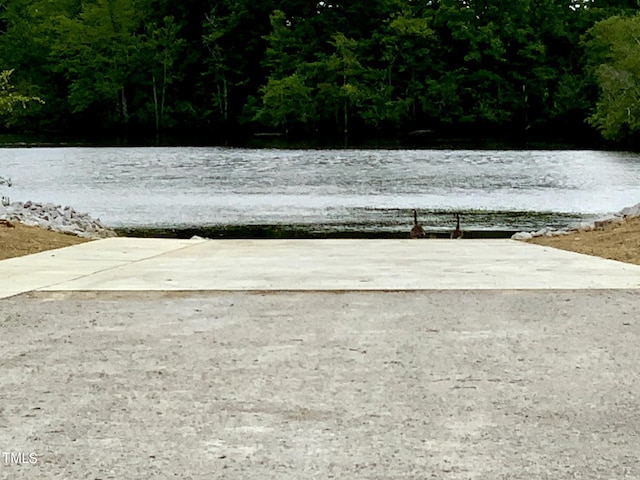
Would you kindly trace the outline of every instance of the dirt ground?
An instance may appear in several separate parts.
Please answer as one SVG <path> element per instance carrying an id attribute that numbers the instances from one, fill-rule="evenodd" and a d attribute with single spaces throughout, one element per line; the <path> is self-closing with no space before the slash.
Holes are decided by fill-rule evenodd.
<path id="1" fill-rule="evenodd" d="M 16 222 L 0 222 L 0 260 L 26 255 L 82 243 L 89 240 L 74 236 L 50 231 L 37 227 L 29 227 Z"/>
<path id="2" fill-rule="evenodd" d="M 610 224 L 600 229 L 588 231 L 579 231 L 568 235 L 552 237 L 536 237 L 529 242 L 556 248 L 640 265 L 640 217 L 634 217 L 618 224 Z"/>
<path id="3" fill-rule="evenodd" d="M 633 217 L 620 224 L 608 225 L 601 229 L 589 231 L 579 231 L 568 235 L 555 237 L 539 237 L 529 241 L 533 243 L 586 254 L 640 265 L 640 217 Z M 88 241 L 79 237 L 48 231 L 35 227 L 27 227 L 18 223 L 12 223 L 12 228 L 0 222 L 0 260 L 72 245 Z"/>

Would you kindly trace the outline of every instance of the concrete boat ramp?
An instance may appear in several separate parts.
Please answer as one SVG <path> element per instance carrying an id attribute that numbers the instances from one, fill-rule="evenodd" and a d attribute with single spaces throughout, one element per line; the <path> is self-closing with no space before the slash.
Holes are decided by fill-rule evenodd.
<path id="1" fill-rule="evenodd" d="M 429 240 L 192 240 L 113 238 L 0 262 L 0 298 L 30 291 L 86 291 L 267 290 L 271 291 L 286 290 L 320 291 L 371 290 L 568 289 L 640 288 L 640 266 L 631 265 L 510 240 L 477 240 L 469 241 Z"/>
<path id="2" fill-rule="evenodd" d="M 115 238 L 0 262 L 0 478 L 23 479 L 312 479 L 605 479 L 640 478 L 640 267 L 509 240 L 183 240 Z"/>

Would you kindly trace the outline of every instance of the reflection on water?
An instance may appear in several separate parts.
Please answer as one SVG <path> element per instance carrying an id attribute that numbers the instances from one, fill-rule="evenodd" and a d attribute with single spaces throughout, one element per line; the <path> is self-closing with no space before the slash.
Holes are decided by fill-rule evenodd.
<path id="1" fill-rule="evenodd" d="M 318 229 L 403 231 L 412 222 L 411 209 L 417 208 L 425 228 L 437 230 L 451 226 L 451 211 L 462 211 L 467 228 L 509 230 L 532 229 L 551 224 L 559 226 L 615 211 L 640 202 L 640 156 L 632 153 L 589 151 L 381 150 L 291 150 L 176 147 L 172 148 L 44 148 L 0 150 L 0 174 L 12 178 L 14 184 L 9 192 L 14 200 L 50 201 L 86 211 L 113 226 L 272 225 L 276 224 L 305 225 Z"/>

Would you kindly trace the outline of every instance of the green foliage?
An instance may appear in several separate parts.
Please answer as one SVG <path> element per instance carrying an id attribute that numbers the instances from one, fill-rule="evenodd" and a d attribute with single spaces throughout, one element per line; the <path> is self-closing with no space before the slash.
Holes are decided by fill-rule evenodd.
<path id="1" fill-rule="evenodd" d="M 616 16 L 597 23 L 590 31 L 592 52 L 598 59 L 597 75 L 601 90 L 601 94 L 594 114 L 590 117 L 590 121 L 600 130 L 605 138 L 615 140 L 622 140 L 640 133 L 640 16 L 628 17 L 620 17 Z"/>
<path id="2" fill-rule="evenodd" d="M 168 113 L 166 108 L 167 92 L 176 79 L 175 74 L 176 67 L 186 45 L 186 41 L 180 37 L 180 29 L 172 16 L 165 16 L 160 25 L 153 23 L 148 24 L 146 28 L 146 37 L 143 37 L 142 51 L 147 62 L 151 75 L 153 98 L 153 108 L 156 131 L 167 125 L 171 125 L 173 117 Z"/>
<path id="3" fill-rule="evenodd" d="M 524 132 L 583 129 L 586 117 L 608 138 L 621 138 L 637 129 L 637 57 L 635 0 L 463 0 L 412 1 L 400 0 L 309 2 L 301 0 L 190 0 L 182 3 L 165 0 L 18 0 L 3 3 L 0 13 L 0 69 L 15 69 L 14 83 L 25 98 L 43 99 L 28 109 L 15 108 L 23 102 L 12 103 L 10 121 L 12 128 L 64 132 L 79 128 L 140 132 L 163 132 L 194 128 L 209 132 L 266 129 L 317 135 L 362 132 L 426 130 L 447 131 L 464 129 L 520 135 Z M 595 24 L 585 43 L 579 40 Z M 602 93 L 596 107 L 598 86 Z"/>
<path id="4" fill-rule="evenodd" d="M 267 85 L 262 89 L 264 107 L 258 113 L 256 118 L 267 124 L 287 129 L 292 125 L 297 123 L 305 124 L 313 120 L 315 116 L 313 109 L 314 104 L 311 97 L 312 89 L 304 84 L 304 80 L 299 74 L 293 74 L 281 79 L 271 79 Z"/>
<path id="5" fill-rule="evenodd" d="M 9 116 L 14 112 L 16 106 L 21 106 L 24 110 L 30 102 L 37 102 L 44 103 L 41 99 L 37 97 L 23 95 L 16 92 L 10 81 L 10 77 L 14 70 L 4 70 L 0 72 L 0 115 Z"/>
<path id="6" fill-rule="evenodd" d="M 92 109 L 103 109 L 115 119 L 119 119 L 126 123 L 129 117 L 127 84 L 139 61 L 142 48 L 141 38 L 134 34 L 139 23 L 132 0 L 98 0 L 94 3 L 83 4 L 82 10 L 76 18 L 60 15 L 54 18 L 52 27 L 54 39 L 51 54 L 56 60 L 56 69 L 67 79 L 69 92 L 68 100 L 73 112 L 83 112 Z"/>

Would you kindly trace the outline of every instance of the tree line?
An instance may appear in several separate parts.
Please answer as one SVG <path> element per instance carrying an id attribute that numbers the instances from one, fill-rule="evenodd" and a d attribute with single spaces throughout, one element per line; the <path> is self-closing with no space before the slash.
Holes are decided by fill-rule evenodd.
<path id="1" fill-rule="evenodd" d="M 466 135 L 538 136 L 542 138 L 589 135 L 597 129 L 606 140 L 636 143 L 640 129 L 640 11 L 637 0 L 358 0 L 345 1 L 259 0 L 14 0 L 0 2 L 0 71 L 10 72 L 15 97 L 34 99 L 26 108 L 4 109 L 4 127 L 8 132 L 87 135 L 201 133 L 217 140 L 258 132 L 285 134 L 291 138 L 393 135 L 420 132 Z"/>

